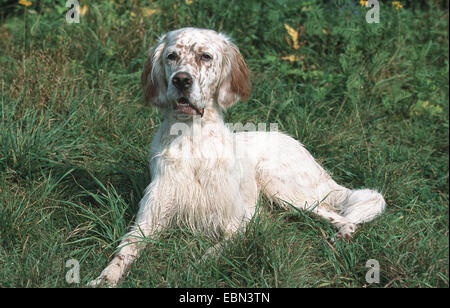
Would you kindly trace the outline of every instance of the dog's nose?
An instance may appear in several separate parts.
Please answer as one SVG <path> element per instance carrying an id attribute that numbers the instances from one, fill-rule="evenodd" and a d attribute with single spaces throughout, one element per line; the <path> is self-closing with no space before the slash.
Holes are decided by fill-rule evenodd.
<path id="1" fill-rule="evenodd" d="M 192 84 L 192 78 L 190 74 L 186 72 L 177 72 L 172 79 L 172 82 L 177 89 L 182 90 L 186 90 L 190 88 Z"/>

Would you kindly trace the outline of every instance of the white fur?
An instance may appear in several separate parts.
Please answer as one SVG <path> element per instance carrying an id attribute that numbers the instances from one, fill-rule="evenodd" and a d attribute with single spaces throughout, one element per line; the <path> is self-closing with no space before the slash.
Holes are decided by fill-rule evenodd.
<path id="1" fill-rule="evenodd" d="M 350 238 L 359 223 L 370 221 L 382 212 L 386 203 L 379 193 L 369 189 L 351 190 L 337 184 L 300 143 L 287 135 L 277 132 L 231 132 L 223 122 L 222 109 L 233 104 L 241 97 L 246 96 L 249 85 L 247 69 L 237 49 L 226 36 L 210 30 L 184 28 L 164 35 L 153 50 L 143 74 L 142 80 L 147 100 L 164 111 L 164 120 L 153 139 L 150 154 L 150 168 L 152 181 L 145 191 L 134 226 L 121 242 L 119 252 L 98 278 L 89 284 L 95 286 L 105 282 L 112 286 L 116 285 L 128 267 L 144 247 L 142 237 L 157 236 L 158 232 L 169 226 L 178 225 L 188 227 L 195 231 L 209 234 L 215 238 L 227 240 L 239 230 L 244 230 L 246 224 L 255 213 L 258 197 L 261 192 L 276 204 L 288 208 L 289 204 L 298 208 L 308 210 L 329 221 L 340 230 L 338 236 Z M 204 116 L 181 114 L 174 111 L 173 104 L 180 95 L 171 82 L 172 76 L 179 71 L 189 72 L 193 77 L 193 85 L 186 95 L 197 108 L 204 108 Z M 198 53 L 205 50 L 212 54 L 213 60 L 203 63 L 198 61 Z M 177 52 L 179 59 L 176 63 L 165 58 L 168 52 Z M 209 254 L 219 253 L 220 243 L 210 249 Z"/>

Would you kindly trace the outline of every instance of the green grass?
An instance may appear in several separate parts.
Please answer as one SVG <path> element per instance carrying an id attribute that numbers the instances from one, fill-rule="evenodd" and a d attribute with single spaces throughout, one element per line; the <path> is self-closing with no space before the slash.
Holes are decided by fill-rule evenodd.
<path id="1" fill-rule="evenodd" d="M 364 17 L 367 9 L 360 6 L 359 1 L 194 1 L 190 4 L 167 1 L 105 1 L 88 2 L 88 10 L 79 24 L 66 24 L 64 2 L 42 1 L 27 8 L 12 3 L 0 15 L 0 287 L 82 287 L 100 272 L 110 259 L 120 239 L 134 219 L 140 197 L 150 180 L 147 160 L 149 144 L 162 119 L 158 111 L 143 104 L 140 75 L 149 48 L 161 33 L 184 26 L 208 27 L 229 34 L 240 48 L 252 72 L 253 89 L 250 101 L 233 106 L 226 114 L 226 122 L 278 123 L 278 127 L 301 141 L 338 182 L 350 188 L 367 187 L 381 190 L 388 204 L 385 213 L 374 221 L 361 226 L 352 241 L 330 245 L 327 240 L 336 232 L 328 224 L 305 213 L 270 209 L 266 200 L 261 200 L 264 211 L 253 220 L 246 233 L 235 239 L 220 258 L 198 265 L 194 263 L 212 244 L 208 239 L 185 230 L 169 230 L 158 240 L 153 240 L 122 283 L 125 287 L 449 287 L 449 181 L 449 78 L 448 1 L 408 2 L 397 12 L 388 0 L 381 3 L 379 24 L 366 24 Z M 66 260 L 79 260 L 81 284 L 66 284 Z M 368 259 L 379 260 L 381 283 L 369 285 L 365 280 Z M 299 32 L 299 50 L 294 48 L 283 24 L 288 24 Z M 141 8 L 161 9 L 150 16 Z M 281 58 L 294 54 L 298 61 L 290 62 Z"/>

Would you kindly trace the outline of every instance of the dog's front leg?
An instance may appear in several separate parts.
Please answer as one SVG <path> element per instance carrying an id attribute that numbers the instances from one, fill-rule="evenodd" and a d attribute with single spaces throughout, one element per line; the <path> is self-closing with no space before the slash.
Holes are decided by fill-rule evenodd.
<path id="1" fill-rule="evenodd" d="M 133 226 L 131 231 L 124 236 L 118 248 L 119 249 L 112 261 L 108 265 L 101 273 L 98 277 L 87 284 L 92 287 L 96 287 L 102 285 L 106 285 L 110 287 L 115 287 L 123 276 L 126 271 L 129 267 L 139 255 L 139 254 L 146 245 L 146 238 L 157 234 L 165 224 L 163 219 L 161 219 L 161 215 L 162 209 L 158 206 L 164 204 L 158 198 L 154 184 L 150 184 L 147 188 L 144 196 L 140 203 L 140 206 L 135 225 Z"/>

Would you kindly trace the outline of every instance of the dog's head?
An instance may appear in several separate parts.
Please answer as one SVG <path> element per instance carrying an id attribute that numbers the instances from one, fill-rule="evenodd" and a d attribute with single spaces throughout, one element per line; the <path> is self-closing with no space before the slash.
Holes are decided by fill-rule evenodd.
<path id="1" fill-rule="evenodd" d="M 236 103 L 239 99 L 246 100 L 249 96 L 251 87 L 248 69 L 237 47 L 224 35 L 211 30 L 192 28 L 183 28 L 166 33 L 152 49 L 143 71 L 141 78 L 146 102 L 162 108 L 166 108 L 179 115 L 187 117 L 194 115 L 203 116 L 205 109 L 217 103 L 221 108 L 226 108 Z"/>

